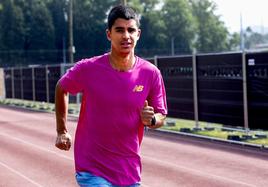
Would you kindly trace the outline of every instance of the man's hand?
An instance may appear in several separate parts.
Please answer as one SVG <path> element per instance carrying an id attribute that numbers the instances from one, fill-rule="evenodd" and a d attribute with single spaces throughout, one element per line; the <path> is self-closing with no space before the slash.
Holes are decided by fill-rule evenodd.
<path id="1" fill-rule="evenodd" d="M 154 116 L 155 112 L 154 114 L 154 108 L 148 105 L 148 101 L 146 99 L 140 115 L 141 115 L 141 117 L 142 123 L 146 126 L 151 126 L 152 120 Z"/>
<path id="2" fill-rule="evenodd" d="M 63 134 L 58 134 L 55 145 L 56 147 L 62 150 L 64 150 L 68 151 L 70 149 L 71 145 L 71 143 L 72 139 L 70 134 L 69 133 L 65 133 Z"/>

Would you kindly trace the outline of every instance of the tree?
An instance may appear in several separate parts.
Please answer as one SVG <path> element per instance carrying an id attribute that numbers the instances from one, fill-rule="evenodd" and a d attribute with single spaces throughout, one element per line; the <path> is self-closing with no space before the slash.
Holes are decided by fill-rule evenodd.
<path id="1" fill-rule="evenodd" d="M 141 17 L 141 38 L 137 46 L 137 54 L 144 56 L 152 56 L 156 54 L 160 55 L 162 54 L 166 54 L 165 51 L 165 45 L 167 38 L 165 34 L 165 24 L 163 20 L 162 18 L 161 20 L 161 11 L 159 8 L 160 4 L 159 0 L 134 0 L 130 2 L 129 1 L 129 5 L 133 7 L 140 13 Z"/>
<path id="2" fill-rule="evenodd" d="M 164 4 L 162 8 L 162 17 L 165 24 L 165 32 L 170 41 L 174 41 L 174 49 L 175 47 L 177 53 L 182 54 L 191 52 L 192 44 L 192 42 L 194 38 L 194 26 L 193 21 L 194 23 L 193 17 L 191 12 L 191 8 L 187 0 L 163 0 Z M 168 42 L 166 47 L 168 47 L 169 42 Z"/>
<path id="3" fill-rule="evenodd" d="M 57 53 L 56 60 L 58 62 L 63 62 L 66 60 L 67 52 L 65 52 L 63 51 L 67 51 L 68 37 L 68 2 L 65 0 L 50 0 L 52 1 L 48 2 L 48 8 L 52 17 L 54 29 L 55 47 L 57 51 L 60 51 L 60 53 Z M 63 55 L 62 51 L 63 52 L 65 53 Z"/>
<path id="4" fill-rule="evenodd" d="M 265 43 L 265 35 L 263 35 L 259 33 L 255 32 L 249 27 L 247 27 L 246 30 L 245 34 L 244 32 L 245 44 L 245 48 L 247 49 L 251 49 L 256 47 L 256 45 Z"/>
<path id="5" fill-rule="evenodd" d="M 47 1 L 37 0 L 25 0 L 22 6 L 23 6 L 26 33 L 25 34 L 25 42 L 24 49 L 26 50 L 47 49 L 53 49 L 54 47 L 54 26 L 52 21 L 52 17 L 45 3 Z"/>
<path id="6" fill-rule="evenodd" d="M 80 57 L 86 57 L 102 53 L 109 48 L 108 43 L 105 32 L 106 28 L 106 22 L 107 12 L 116 1 L 113 0 L 109 1 L 105 1 L 83 0 L 76 0 L 74 6 L 74 45 L 75 45 Z"/>
<path id="7" fill-rule="evenodd" d="M 21 8 L 15 5 L 13 1 L 9 0 L 4 0 L 2 3 L 1 21 L 1 31 L 2 29 L 1 36 L 1 47 L 2 49 L 11 50 L 22 49 L 23 45 L 24 27 L 24 21 L 23 14 Z"/>
<path id="8" fill-rule="evenodd" d="M 3 31 L 2 27 L 3 23 L 2 19 L 3 15 L 3 5 L 4 4 L 0 3 L 0 51 L 3 47 L 2 35 Z"/>
<path id="9" fill-rule="evenodd" d="M 229 34 L 219 16 L 213 14 L 216 8 L 214 3 L 209 0 L 130 0 L 126 2 L 138 11 L 141 17 L 141 25 L 142 33 L 136 49 L 136 53 L 141 56 L 148 57 L 156 55 L 168 55 L 173 48 L 176 54 L 186 54 L 191 53 L 195 43 L 195 46 L 199 52 L 218 52 L 230 49 L 236 49 L 239 42 L 239 38 L 237 33 Z M 11 55 L 19 59 L 13 61 L 17 63 L 21 58 L 25 58 L 24 63 L 57 63 L 62 62 L 64 43 L 66 49 L 68 45 L 67 33 L 68 27 L 65 18 L 65 14 L 68 10 L 68 0 L 1 0 L 0 5 L 0 50 L 6 50 L 1 52 L 1 62 L 3 62 L 3 58 L 7 59 L 3 53 L 10 54 L 14 50 L 23 55 L 13 54 Z M 73 13 L 74 23 L 73 27 L 74 39 L 74 45 L 76 49 L 75 60 L 103 53 L 110 49 L 105 33 L 107 21 L 107 14 L 113 5 L 122 3 L 122 0 L 99 1 L 91 0 L 75 0 L 73 6 Z M 261 39 L 259 35 L 247 32 L 247 41 L 245 41 L 247 46 L 252 46 Z M 266 41 L 263 35 L 261 40 Z M 172 49 L 170 44 L 174 44 Z"/>
<path id="10" fill-rule="evenodd" d="M 1 2 L 0 19 L 0 41 L 1 57 L 0 61 L 4 62 L 7 65 L 11 66 L 16 62 L 20 62 L 21 60 L 21 53 L 19 52 L 23 47 L 24 41 L 23 43 L 24 33 L 24 20 L 22 11 L 20 7 L 15 4 L 13 0 L 4 0 Z"/>
<path id="11" fill-rule="evenodd" d="M 228 44 L 227 39 L 228 35 L 228 31 L 223 22 L 221 21 L 219 16 L 215 15 L 216 5 L 214 2 L 207 0 L 193 0 L 191 1 L 193 12 L 193 14 L 196 20 L 197 26 L 197 32 L 195 45 L 197 49 L 197 51 L 202 52 L 219 52 L 228 50 Z"/>
<path id="12" fill-rule="evenodd" d="M 235 50 L 235 51 L 239 50 L 240 44 L 240 34 L 236 32 L 233 33 L 229 35 L 228 45 L 228 49 L 231 50 Z"/>

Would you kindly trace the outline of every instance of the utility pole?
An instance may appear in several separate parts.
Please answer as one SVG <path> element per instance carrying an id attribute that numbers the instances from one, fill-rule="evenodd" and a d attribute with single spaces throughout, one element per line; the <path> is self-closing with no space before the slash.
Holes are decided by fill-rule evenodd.
<path id="1" fill-rule="evenodd" d="M 244 41 L 245 43 L 244 39 L 244 35 L 243 24 L 242 14 L 240 11 L 240 50 L 243 51 L 244 51 L 245 46 Z"/>
<path id="2" fill-rule="evenodd" d="M 73 0 L 69 0 L 69 4 L 68 19 L 68 26 L 69 34 L 68 32 L 69 36 L 69 45 L 68 49 L 69 57 L 69 63 L 71 63 L 72 64 L 74 60 L 73 57 L 74 50 L 73 41 Z"/>
<path id="3" fill-rule="evenodd" d="M 174 56 L 175 55 L 174 48 L 174 37 L 172 37 L 171 40 L 171 55 Z"/>
<path id="4" fill-rule="evenodd" d="M 68 22 L 68 10 L 65 9 L 67 9 L 66 6 L 67 5 L 66 3 L 63 9 L 64 22 L 62 42 L 62 47 L 63 45 L 62 49 L 63 59 L 63 64 L 66 64 L 66 46 L 67 30 L 69 29 L 66 29 Z M 67 3 L 67 1 L 64 2 Z"/>
<path id="5" fill-rule="evenodd" d="M 123 5 L 127 5 L 127 0 L 121 0 L 121 1 Z"/>

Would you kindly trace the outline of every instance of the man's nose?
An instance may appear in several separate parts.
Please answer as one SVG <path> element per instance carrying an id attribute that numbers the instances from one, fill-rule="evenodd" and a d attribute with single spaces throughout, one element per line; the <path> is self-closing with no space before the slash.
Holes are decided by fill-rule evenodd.
<path id="1" fill-rule="evenodd" d="M 127 38 L 127 40 L 130 36 L 129 32 L 127 31 L 126 30 L 123 34 L 123 38 Z"/>

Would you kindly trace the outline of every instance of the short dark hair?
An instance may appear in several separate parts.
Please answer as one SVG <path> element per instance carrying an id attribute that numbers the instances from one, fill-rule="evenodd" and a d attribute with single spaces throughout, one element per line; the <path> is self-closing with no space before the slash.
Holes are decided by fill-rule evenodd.
<path id="1" fill-rule="evenodd" d="M 133 19 L 136 21 L 138 27 L 140 26 L 140 22 L 139 17 L 135 10 L 135 9 L 132 8 L 128 6 L 122 5 L 118 5 L 114 7 L 113 7 L 109 13 L 108 16 L 108 28 L 110 31 L 116 19 L 121 18 L 128 20 Z"/>

